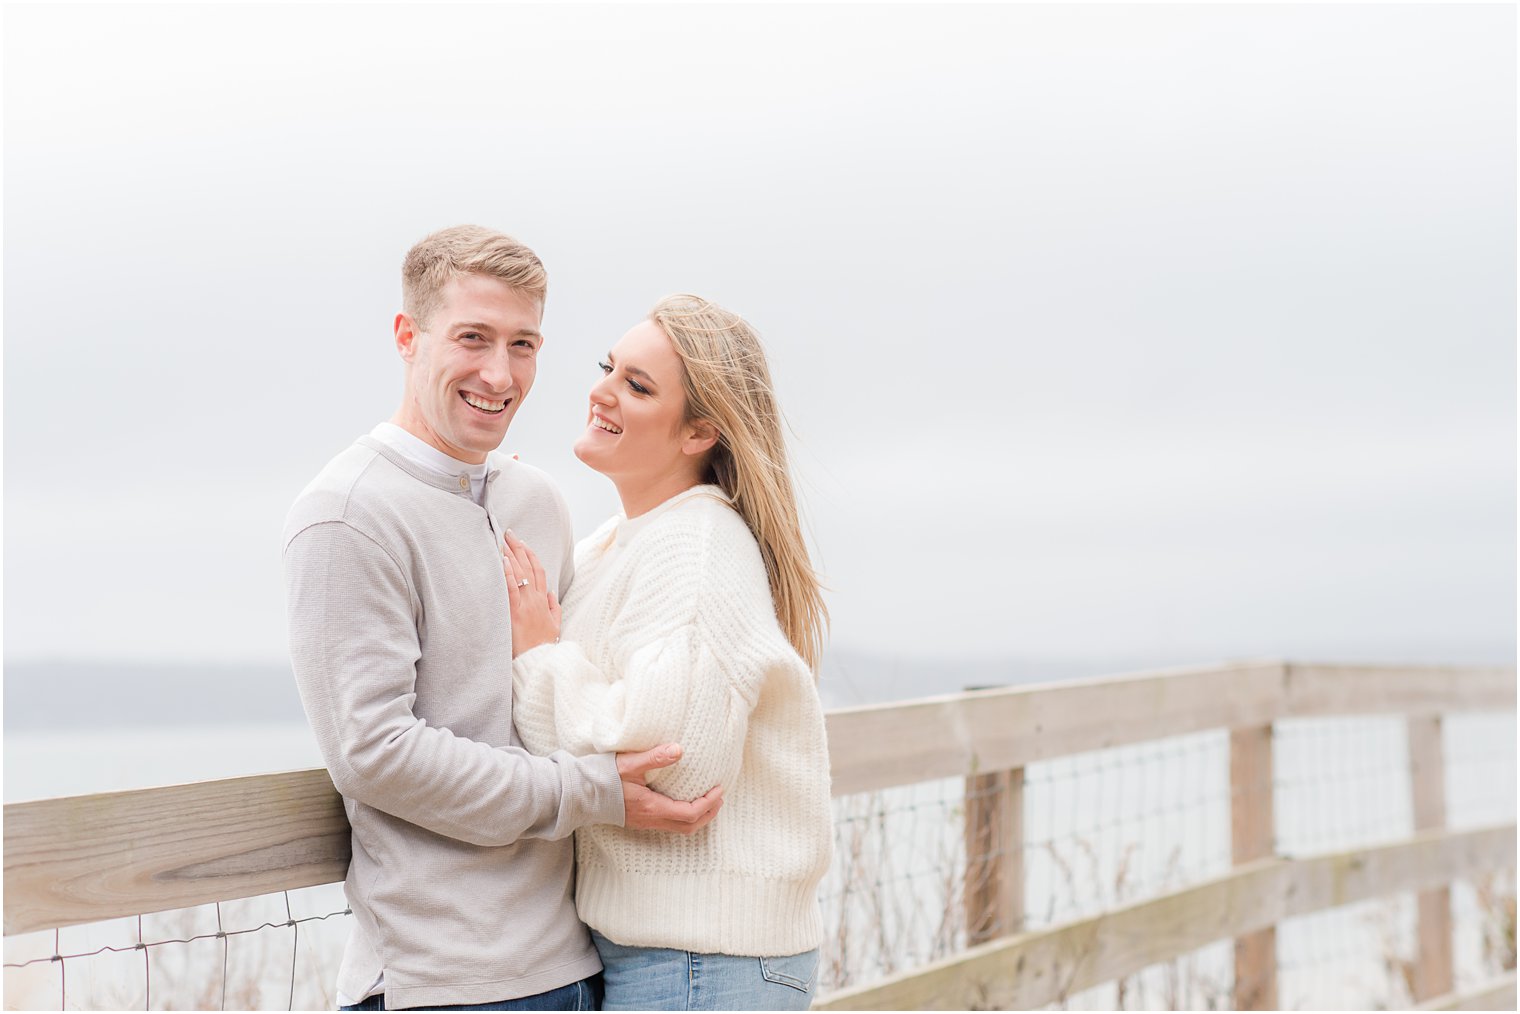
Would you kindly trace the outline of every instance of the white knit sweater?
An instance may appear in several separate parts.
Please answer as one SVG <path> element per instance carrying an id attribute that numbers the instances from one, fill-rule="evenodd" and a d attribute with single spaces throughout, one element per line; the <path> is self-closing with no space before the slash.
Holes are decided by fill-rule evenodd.
<path id="1" fill-rule="evenodd" d="M 535 754 L 564 749 L 576 755 L 637 750 L 677 741 L 685 750 L 680 763 L 653 774 L 648 783 L 672 798 L 692 799 L 721 783 L 725 802 L 714 822 L 690 837 L 597 824 L 577 831 L 577 909 L 584 922 L 618 944 L 757 956 L 789 955 L 818 947 L 823 931 L 816 889 L 832 857 L 829 764 L 822 711 L 811 672 L 779 629 L 759 548 L 745 523 L 717 487 L 699 485 L 632 521 L 614 517 L 576 547 L 574 582 L 565 600 L 561 644 L 536 647 L 518 657 L 513 668 L 514 718 L 522 742 Z"/>

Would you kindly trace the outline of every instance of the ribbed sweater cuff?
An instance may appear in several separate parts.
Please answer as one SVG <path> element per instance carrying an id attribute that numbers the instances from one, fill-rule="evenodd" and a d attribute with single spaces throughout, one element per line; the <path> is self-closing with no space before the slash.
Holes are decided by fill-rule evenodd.
<path id="1" fill-rule="evenodd" d="M 631 946 L 660 947 L 744 956 L 786 956 L 818 947 L 822 938 L 822 916 L 814 885 L 729 874 L 653 874 L 613 873 L 603 868 L 582 866 L 577 871 L 576 903 L 582 921 L 616 943 Z"/>
<path id="2" fill-rule="evenodd" d="M 622 828 L 626 819 L 626 809 L 623 785 L 617 767 L 616 754 L 605 753 L 586 756 L 578 759 L 596 788 L 592 795 L 593 801 L 586 824 L 604 824 Z"/>

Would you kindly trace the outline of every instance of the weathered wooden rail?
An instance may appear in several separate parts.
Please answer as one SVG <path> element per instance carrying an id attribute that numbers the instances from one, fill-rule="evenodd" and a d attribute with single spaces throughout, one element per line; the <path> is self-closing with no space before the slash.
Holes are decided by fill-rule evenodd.
<path id="1" fill-rule="evenodd" d="M 895 704 L 833 711 L 828 716 L 834 789 L 837 797 L 949 777 L 968 778 L 966 905 L 970 949 L 951 958 L 822 998 L 823 1009 L 903 1009 L 1020 1008 L 1042 1005 L 1231 937 L 1235 943 L 1235 1003 L 1240 1010 L 1276 1007 L 1275 926 L 1282 920 L 1375 897 L 1417 890 L 1420 947 L 1413 986 L 1417 1002 L 1436 1009 L 1516 1000 L 1513 973 L 1467 996 L 1453 994 L 1450 882 L 1515 866 L 1515 824 L 1457 831 L 1446 830 L 1441 715 L 1454 712 L 1514 712 L 1517 679 L 1512 668 L 1376 667 L 1305 665 L 1271 661 L 1173 670 L 1128 676 L 973 692 Z M 4 833 L 4 931 L 9 935 L 337 882 L 345 875 L 350 843 L 341 801 L 321 769 L 6 805 Z M 1023 933 L 1022 790 L 1025 765 L 1053 758 L 1213 729 L 1230 729 L 1233 869 L 1225 876 L 1061 926 Z M 1415 834 L 1402 841 L 1314 857 L 1273 856 L 1272 724 L 1284 718 L 1401 714 L 1407 721 Z"/>

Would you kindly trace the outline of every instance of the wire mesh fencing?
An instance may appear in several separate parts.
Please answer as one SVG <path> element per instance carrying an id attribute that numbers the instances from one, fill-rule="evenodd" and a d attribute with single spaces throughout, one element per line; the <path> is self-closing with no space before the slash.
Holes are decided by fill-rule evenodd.
<path id="1" fill-rule="evenodd" d="M 1232 869 L 1229 733 L 1217 730 L 1030 764 L 1014 787 L 984 778 L 939 780 L 835 800 L 835 863 L 824 883 L 824 990 L 865 985 L 896 972 L 959 953 L 982 938 L 1063 925 L 1227 874 Z M 1409 756 L 1404 718 L 1355 717 L 1280 721 L 1273 731 L 1274 852 L 1300 857 L 1392 842 L 1413 833 Z M 1278 1002 L 1287 1008 L 1385 1008 L 1411 1005 L 1417 934 L 1414 895 L 1394 895 L 1282 922 L 1277 932 Z M 1451 715 L 1443 725 L 1448 826 L 1459 828 L 1514 821 L 1515 722 L 1513 715 Z M 1233 1005 L 1233 944 L 1227 939 L 1061 1000 L 1061 1009 L 1226 1009 Z M 1501 872 L 1476 883 L 1459 881 L 1451 887 L 1456 988 L 1487 981 L 1514 964 L 1514 874 Z M 1020 904 L 1010 920 L 988 919 L 978 876 L 1004 856 L 968 832 L 968 812 L 997 805 L 982 794 L 1018 791 Z"/>
<path id="2" fill-rule="evenodd" d="M 1446 768 L 1447 825 L 1455 829 L 1512 822 L 1516 819 L 1517 782 L 1516 715 L 1475 713 L 1447 715 L 1443 720 L 1443 746 Z M 1477 879 L 1457 880 L 1451 887 L 1454 936 L 1453 961 L 1456 989 L 1465 991 L 1493 978 L 1499 971 L 1516 968 L 1516 873 L 1512 867 Z"/>
<path id="3" fill-rule="evenodd" d="M 333 987 L 350 916 L 339 883 L 250 898 L 10 937 L 5 940 L 5 1001 L 7 1009 L 108 1010 L 305 1010 L 334 1009 Z"/>
<path id="4" fill-rule="evenodd" d="M 1226 871 L 1230 868 L 1228 734 L 1214 731 L 1066 757 L 1029 767 L 1025 782 L 1025 927 L 1031 929 L 1061 924 L 1195 883 Z"/>
<path id="5" fill-rule="evenodd" d="M 1032 929 L 1058 925 L 1185 888 L 1228 872 L 1231 867 L 1229 737 L 1225 730 L 1215 730 L 1065 758 L 1032 767 L 1030 780 L 1038 791 L 1031 797 L 1026 926 Z M 1224 941 L 1143 969 L 1130 976 L 1069 995 L 1053 1008 L 1084 1010 L 1141 1009 L 1218 1009 L 1229 1006 L 1233 972 L 1231 943 Z M 1039 818 L 1041 804 L 1048 810 L 1044 821 Z"/>
<path id="6" fill-rule="evenodd" d="M 1065 923 L 1195 883 L 1230 869 L 1228 735 L 1220 730 L 1070 756 L 1027 766 L 1017 787 L 988 778 L 938 780 L 835 800 L 835 862 L 822 888 L 825 926 L 823 991 L 862 984 L 960 952 L 978 940 Z M 1109 1008 L 1116 987 L 1137 1006 L 1153 1006 L 1169 996 L 1190 1007 L 1218 993 L 1218 961 L 1211 951 L 1112 988 L 1072 1000 Z M 1017 791 L 1022 841 L 1010 844 L 981 840 L 968 829 L 968 813 L 997 807 L 996 794 Z M 1019 852 L 1018 909 L 1004 913 L 985 905 L 983 877 L 1010 848 Z"/>
<path id="7" fill-rule="evenodd" d="M 1335 851 L 1393 841 L 1414 833 L 1408 742 L 1404 718 L 1352 717 L 1279 721 L 1274 732 L 1276 853 L 1291 856 Z M 1412 1006 L 1418 943 L 1416 896 L 1407 892 L 1284 921 L 1277 929 L 1279 1002 L 1287 1008 L 1387 1009 Z M 1457 829 L 1515 820 L 1515 715 L 1447 715 L 1442 722 L 1447 827 Z M 1500 874 L 1485 879 L 1481 900 L 1476 885 L 1459 881 L 1452 888 L 1453 966 L 1456 988 L 1471 987 L 1515 966 L 1512 943 L 1507 952 L 1496 941 L 1514 938 L 1513 876 Z"/>

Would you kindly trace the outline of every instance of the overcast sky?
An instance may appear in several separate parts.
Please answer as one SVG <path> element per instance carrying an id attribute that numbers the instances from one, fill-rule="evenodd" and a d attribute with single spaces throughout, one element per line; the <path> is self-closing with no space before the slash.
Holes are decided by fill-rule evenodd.
<path id="1" fill-rule="evenodd" d="M 507 230 L 538 250 L 552 276 L 539 378 L 504 445 L 559 478 L 583 534 L 617 507 L 612 487 L 570 454 L 599 356 L 663 294 L 693 290 L 747 315 L 767 339 L 840 648 L 877 654 L 1201 662 L 1246 655 L 1355 660 L 1512 662 L 1515 636 L 1516 16 L 1512 6 L 1178 7 L 10 7 L 4 31 L 5 658 L 279 662 L 286 652 L 278 541 L 286 507 L 325 461 L 396 408 L 402 375 L 390 338 L 404 250 L 432 228 L 472 221 Z"/>

